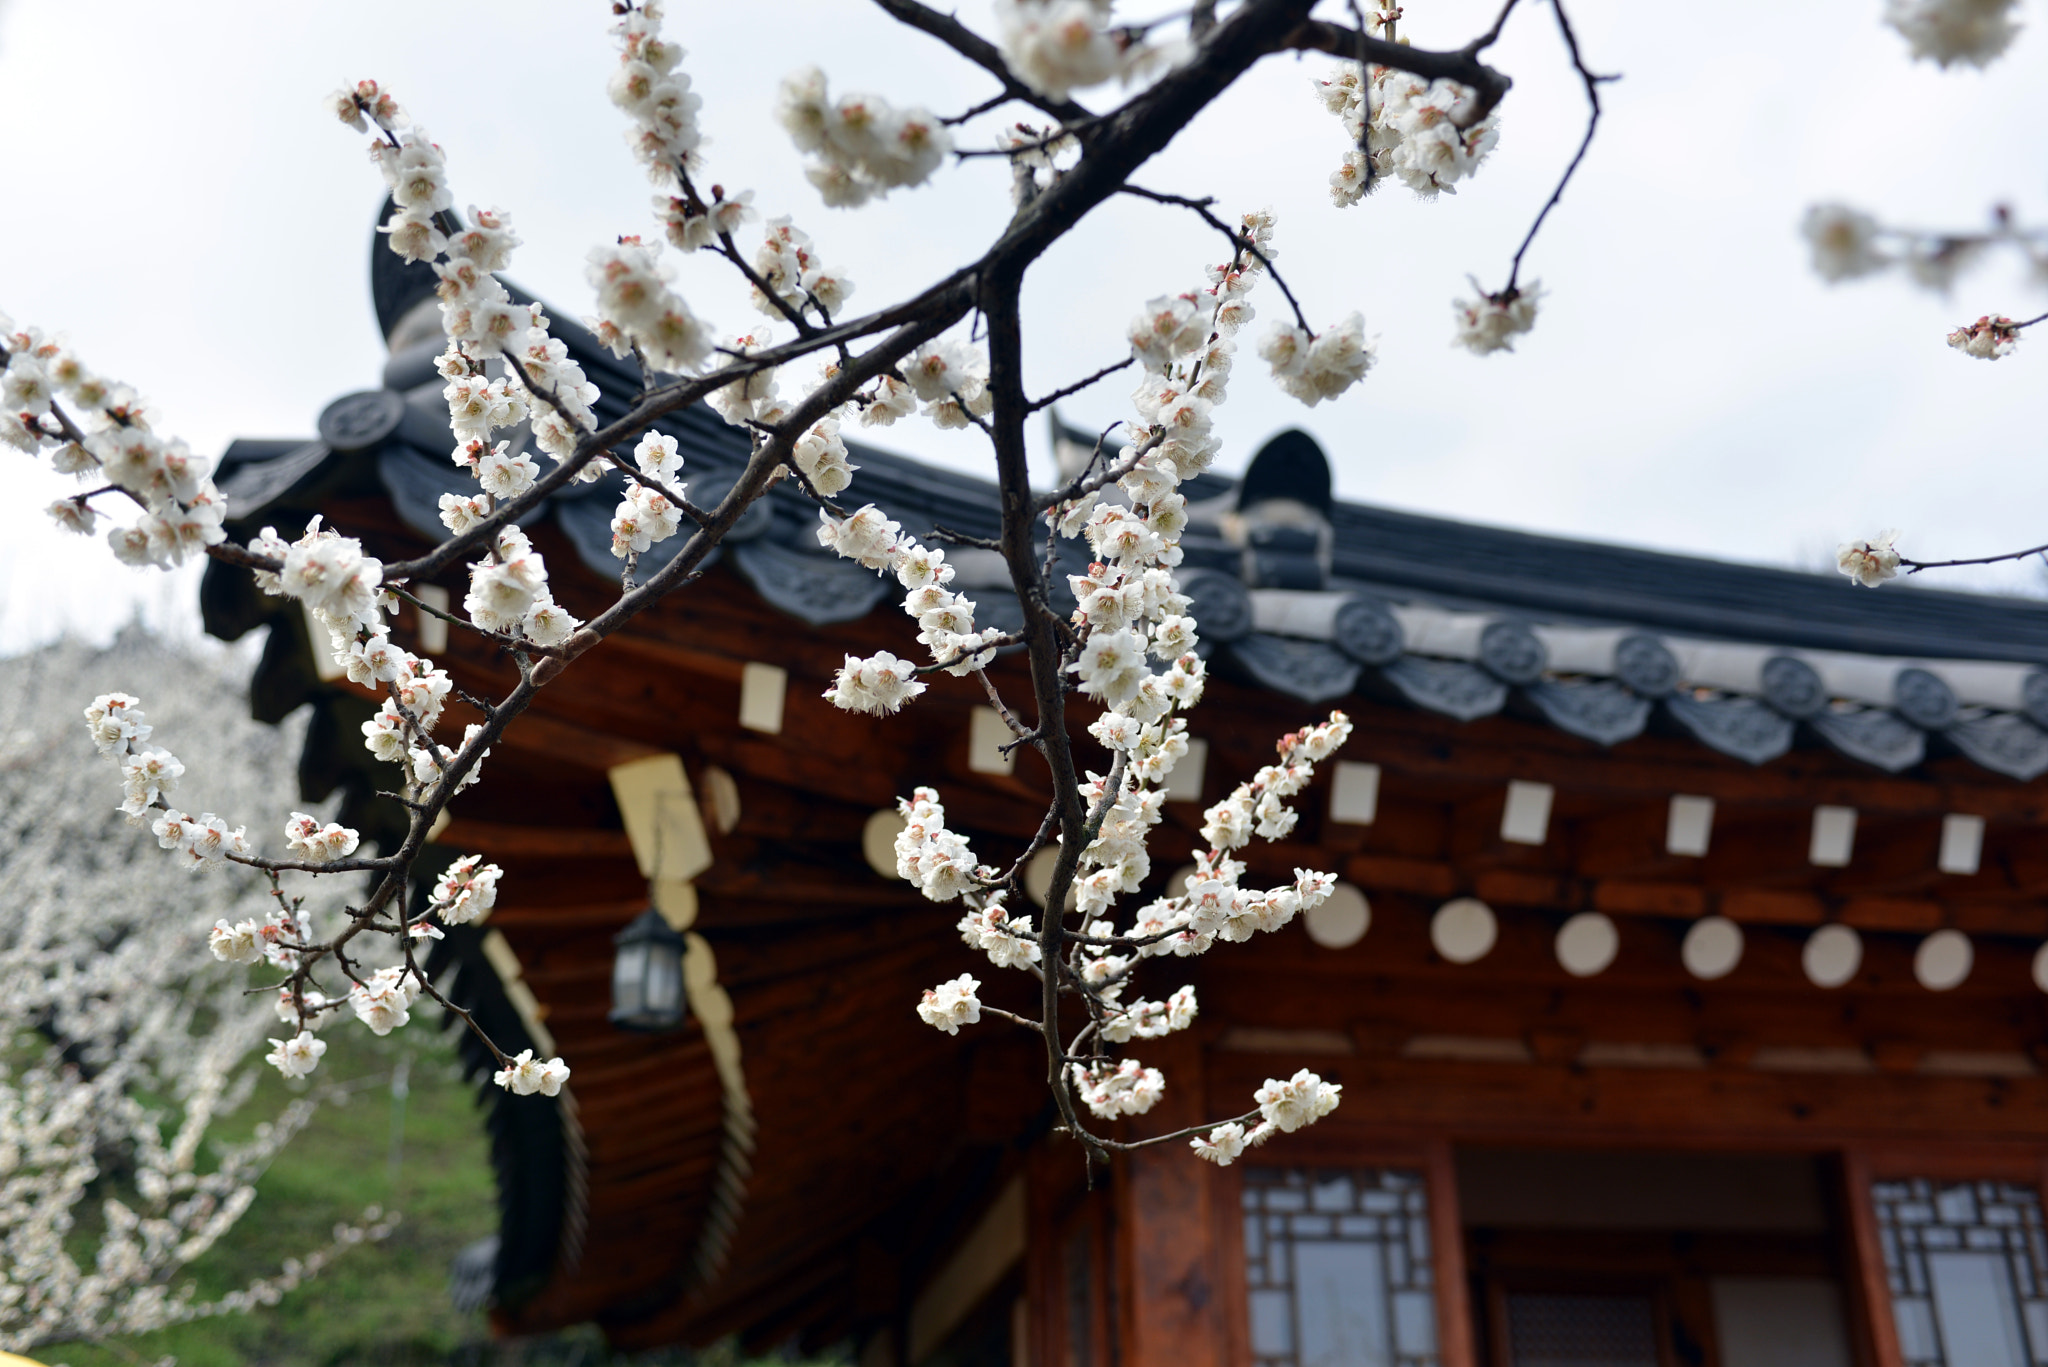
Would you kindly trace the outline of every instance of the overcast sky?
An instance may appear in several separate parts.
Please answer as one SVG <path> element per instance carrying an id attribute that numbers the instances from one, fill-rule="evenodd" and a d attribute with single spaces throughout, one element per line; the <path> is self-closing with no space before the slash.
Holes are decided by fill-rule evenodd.
<path id="1" fill-rule="evenodd" d="M 2043 290 L 2003 261 L 1966 278 L 1946 301 L 1891 278 L 1828 288 L 1811 275 L 1796 223 L 1810 201 L 1843 198 L 1905 225 L 1974 227 L 1996 202 L 2048 223 L 2037 130 L 2048 122 L 2048 35 L 2028 31 L 1988 75 L 1913 64 L 1871 0 L 1751 7 L 1574 0 L 1572 13 L 1589 62 L 1620 73 L 1598 141 L 1524 268 L 1548 290 L 1536 331 L 1512 354 L 1478 358 L 1450 348 L 1450 302 L 1471 275 L 1498 289 L 1514 247 L 1580 134 L 1584 105 L 1542 3 L 1518 10 L 1491 59 L 1514 77 L 1497 152 L 1456 197 L 1427 203 L 1392 185 L 1350 210 L 1331 207 L 1324 189 L 1344 136 L 1309 93 L 1328 58 L 1268 59 L 1135 179 L 1149 187 L 1279 210 L 1281 262 L 1318 326 L 1359 308 L 1381 350 L 1378 368 L 1341 400 L 1308 411 L 1276 390 L 1249 356 L 1218 419 L 1232 470 L 1281 427 L 1303 425 L 1331 452 L 1342 497 L 1478 521 L 1755 561 L 1815 565 L 1842 539 L 1896 524 L 1921 558 L 1976 554 L 2048 540 L 2041 412 L 2048 339 L 1992 365 L 1949 351 L 1943 333 L 1990 310 L 2024 317 L 2048 309 Z M 0 110 L 11 170 L 0 225 L 0 311 L 68 336 L 89 363 L 153 398 L 168 429 L 211 452 L 237 436 L 306 436 L 329 399 L 376 383 L 383 350 L 366 289 L 369 230 L 383 190 L 357 136 L 327 114 L 321 95 L 366 74 L 386 82 L 448 153 L 458 203 L 505 207 L 525 241 L 509 274 L 572 317 L 590 309 L 584 253 L 622 232 L 650 232 L 649 190 L 603 92 L 612 59 L 603 0 L 495 0 L 490 6 L 387 0 L 337 6 L 9 0 L 0 6 Z M 854 0 L 779 0 L 774 5 L 672 1 L 669 25 L 703 100 L 712 178 L 789 214 L 857 284 L 856 311 L 885 305 L 978 253 L 1007 219 L 1006 171 L 980 160 L 858 212 L 823 209 L 770 111 L 780 76 L 816 61 L 834 85 L 953 113 L 990 93 L 988 78 Z M 1184 212 L 1114 202 L 1032 271 L 1026 325 L 1032 387 L 1047 390 L 1118 358 L 1122 326 L 1147 297 L 1194 286 L 1222 243 Z M 0 651 L 71 630 L 102 636 L 134 613 L 189 630 L 196 617 L 195 578 L 121 569 L 103 548 L 51 530 L 39 508 L 70 486 L 5 452 L 24 496 L 0 509 Z M 718 262 L 690 258 L 678 284 L 698 312 L 729 334 L 758 321 Z M 1483 28 L 1495 0 L 1413 0 L 1405 31 L 1423 46 L 1455 46 Z M 886 431 L 886 442 L 932 459 L 979 468 L 982 440 L 908 421 Z M 1073 420 L 1102 426 L 1128 412 L 1122 376 L 1064 405 Z M 2011 569 L 1970 582 L 2032 587 L 2035 574 Z M 1285 304 L 1262 290 L 1254 338 Z M 2042 0 L 2025 0 L 2029 29 L 2042 27 Z"/>

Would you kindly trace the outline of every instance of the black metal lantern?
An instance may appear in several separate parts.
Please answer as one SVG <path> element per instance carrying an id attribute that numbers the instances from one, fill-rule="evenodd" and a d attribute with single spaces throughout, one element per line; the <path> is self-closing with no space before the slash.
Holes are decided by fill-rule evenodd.
<path id="1" fill-rule="evenodd" d="M 686 938 L 670 927 L 657 910 L 650 908 L 636 918 L 614 938 L 616 948 L 612 984 L 612 1007 L 608 1018 L 615 1027 L 628 1030 L 651 1032 L 672 1030 L 682 1025 L 687 1013 L 682 972 Z"/>

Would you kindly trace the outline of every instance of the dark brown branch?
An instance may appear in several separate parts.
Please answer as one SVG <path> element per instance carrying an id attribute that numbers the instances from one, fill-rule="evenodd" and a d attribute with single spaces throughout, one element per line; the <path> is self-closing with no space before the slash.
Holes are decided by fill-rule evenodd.
<path id="1" fill-rule="evenodd" d="M 1405 71 L 1427 80 L 1450 79 L 1473 89 L 1476 99 L 1465 112 L 1461 126 L 1469 128 L 1493 110 L 1512 87 L 1512 78 L 1479 60 L 1479 55 L 1497 36 L 1499 24 L 1507 16 L 1504 10 L 1493 31 L 1456 51 L 1432 51 L 1363 35 L 1353 28 L 1321 20 L 1304 20 L 1283 44 L 1290 49 L 1320 51 L 1346 60 L 1359 61 Z"/>
<path id="2" fill-rule="evenodd" d="M 1898 563 L 1909 575 L 1930 569 L 1976 566 L 1993 564 L 2027 559 L 2039 555 L 2048 555 L 2048 543 L 2023 550 L 1977 558 L 1954 559 L 1934 562 L 1921 562 L 1901 556 Z"/>

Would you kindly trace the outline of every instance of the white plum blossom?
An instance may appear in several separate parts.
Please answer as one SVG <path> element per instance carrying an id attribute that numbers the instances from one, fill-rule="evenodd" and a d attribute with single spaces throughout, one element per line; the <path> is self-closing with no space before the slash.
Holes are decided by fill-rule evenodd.
<path id="1" fill-rule="evenodd" d="M 309 862 L 326 863 L 345 858 L 356 850 L 359 844 L 359 832 L 335 823 L 321 823 L 317 817 L 295 811 L 286 826 L 287 850 Z"/>
<path id="2" fill-rule="evenodd" d="M 916 1010 L 922 1020 L 949 1035 L 957 1034 L 961 1025 L 978 1023 L 982 1004 L 977 995 L 980 983 L 970 975 L 962 974 L 958 978 L 939 984 L 935 989 L 927 989 Z"/>
<path id="3" fill-rule="evenodd" d="M 1127 1058 L 1114 1065 L 1068 1065 L 1075 1092 L 1092 1113 L 1105 1120 L 1147 1113 L 1164 1094 L 1165 1080 L 1159 1069 L 1141 1065 L 1136 1059 Z"/>
<path id="4" fill-rule="evenodd" d="M 678 68 L 685 51 L 660 35 L 664 6 L 657 0 L 645 0 L 636 8 L 625 12 L 611 31 L 618 42 L 621 61 L 609 84 L 610 99 L 634 121 L 626 137 L 636 156 L 647 166 L 650 178 L 660 184 L 672 184 L 678 175 L 696 168 L 696 153 L 704 140 L 696 118 L 703 102 L 691 89 L 691 79 Z"/>
<path id="5" fill-rule="evenodd" d="M 139 745 L 147 741 L 154 729 L 146 723 L 139 699 L 124 693 L 111 693 L 98 696 L 84 712 L 91 734 L 100 755 L 124 754 L 131 744 Z"/>
<path id="6" fill-rule="evenodd" d="M 851 466 L 837 420 L 829 417 L 821 420 L 799 438 L 792 448 L 792 458 L 820 496 L 831 497 L 847 488 L 857 467 Z"/>
<path id="7" fill-rule="evenodd" d="M 612 553 L 622 559 L 629 555 L 643 552 L 674 535 L 681 525 L 683 513 L 665 494 L 634 482 L 629 486 L 612 519 Z"/>
<path id="8" fill-rule="evenodd" d="M 1198 1156 L 1221 1167 L 1228 1167 L 1244 1152 L 1246 1145 L 1246 1133 L 1243 1126 L 1235 1121 L 1212 1128 L 1206 1135 L 1193 1136 L 1189 1142 L 1191 1150 Z"/>
<path id="9" fill-rule="evenodd" d="M 1291 1133 L 1334 1111 L 1340 1102 L 1341 1085 L 1325 1083 L 1319 1075 L 1303 1068 L 1285 1082 L 1268 1079 L 1255 1095 L 1263 1120 L 1284 1133 Z"/>
<path id="10" fill-rule="evenodd" d="M 647 478 L 666 483 L 672 481 L 684 463 L 677 438 L 651 430 L 642 436 L 633 453 L 635 464 Z"/>
<path id="11" fill-rule="evenodd" d="M 450 926 L 483 920 L 495 905 L 497 884 L 503 873 L 496 864 L 482 864 L 481 857 L 472 855 L 456 860 L 433 888 L 429 909 Z"/>
<path id="12" fill-rule="evenodd" d="M 246 919 L 232 924 L 223 918 L 217 921 L 208 938 L 209 947 L 214 956 L 226 964 L 250 964 L 260 961 L 263 956 L 263 941 L 257 922 Z"/>
<path id="13" fill-rule="evenodd" d="M 1837 568 L 1862 586 L 1873 588 L 1897 576 L 1901 557 L 1894 544 L 1900 534 L 1897 530 L 1888 529 L 1867 540 L 1844 543 L 1837 549 Z"/>
<path id="14" fill-rule="evenodd" d="M 1868 214 L 1837 202 L 1810 206 L 1802 220 L 1801 229 L 1811 248 L 1813 268 L 1823 279 L 1832 283 L 1867 275 L 1885 267 L 1891 261 L 1877 242 L 1881 230 L 1877 220 Z"/>
<path id="15" fill-rule="evenodd" d="M 2020 29 L 2012 14 L 2018 0 L 1887 0 L 1884 21 L 1907 39 L 1913 58 L 1932 60 L 1945 67 L 1958 63 L 1983 68 L 2001 55 Z"/>
<path id="16" fill-rule="evenodd" d="M 2011 354 L 2017 347 L 2021 325 L 2008 317 L 1987 315 L 1970 324 L 1950 332 L 1947 337 L 1948 345 L 1978 359 L 1995 360 Z"/>
<path id="17" fill-rule="evenodd" d="M 1454 343 L 1478 355 L 1513 349 L 1513 338 L 1533 330 L 1541 290 L 1538 281 L 1490 295 L 1480 289 L 1475 281 L 1476 300 L 1454 300 L 1453 308 L 1456 327 Z"/>
<path id="18" fill-rule="evenodd" d="M 265 1061 L 276 1067 L 286 1078 L 302 1078 L 311 1074 L 329 1046 L 310 1031 L 302 1031 L 289 1040 L 270 1039 L 273 1049 L 265 1057 Z"/>
<path id="19" fill-rule="evenodd" d="M 1120 74 L 1126 57 L 1119 36 L 1109 31 L 1110 3 L 1106 0 L 996 0 L 996 18 L 1003 56 L 1010 69 L 1026 84 L 1049 99 L 1063 100 L 1074 90 L 1104 83 Z"/>
<path id="20" fill-rule="evenodd" d="M 835 675 L 833 686 L 822 695 L 841 709 L 860 713 L 889 714 L 899 710 L 904 704 L 926 691 L 927 686 L 916 678 L 914 665 L 884 650 L 866 659 L 849 655 Z"/>
<path id="21" fill-rule="evenodd" d="M 379 971 L 366 982 L 354 985 L 348 995 L 349 1005 L 361 1021 L 375 1034 L 382 1036 L 409 1023 L 411 1007 L 419 990 L 418 981 L 408 977 L 405 968 L 395 967 Z"/>
<path id="22" fill-rule="evenodd" d="M 558 1095 L 571 1074 L 568 1067 L 559 1057 L 536 1060 L 531 1049 L 527 1049 L 508 1062 L 507 1066 L 493 1074 L 493 1081 L 498 1086 L 520 1096 L 538 1094 L 551 1097 Z"/>
<path id="23" fill-rule="evenodd" d="M 597 294 L 601 319 L 633 346 L 638 347 L 658 369 L 677 372 L 697 369 L 711 354 L 713 334 L 669 287 L 666 274 L 655 256 L 655 249 L 630 236 L 615 245 L 592 248 L 586 275 Z"/>
<path id="24" fill-rule="evenodd" d="M 950 132 L 938 118 L 922 108 L 898 109 L 877 95 L 849 94 L 832 101 L 823 72 L 810 66 L 785 77 L 778 92 L 776 116 L 798 149 L 813 157 L 805 173 L 830 207 L 856 207 L 895 188 L 922 185 L 942 164 L 953 148 Z"/>
<path id="25" fill-rule="evenodd" d="M 1341 208 L 1355 204 L 1384 177 L 1392 176 L 1423 197 L 1455 192 L 1455 183 L 1471 176 L 1498 142 L 1499 130 L 1495 112 L 1476 119 L 1475 93 L 1448 79 L 1428 80 L 1389 67 L 1371 66 L 1369 82 L 1356 62 L 1345 62 L 1314 84 L 1318 100 L 1341 121 L 1349 144 L 1338 170 L 1329 179 L 1332 201 Z M 1371 105 L 1369 127 L 1364 117 L 1367 101 Z M 1358 150 L 1363 134 L 1367 151 Z"/>
<path id="26" fill-rule="evenodd" d="M 1287 393 L 1312 407 L 1323 400 L 1337 397 L 1363 377 L 1376 360 L 1376 347 L 1363 336 L 1363 316 L 1355 312 L 1340 323 L 1313 336 L 1297 326 L 1277 322 L 1260 345 L 1259 352 L 1272 368 L 1273 376 Z"/>

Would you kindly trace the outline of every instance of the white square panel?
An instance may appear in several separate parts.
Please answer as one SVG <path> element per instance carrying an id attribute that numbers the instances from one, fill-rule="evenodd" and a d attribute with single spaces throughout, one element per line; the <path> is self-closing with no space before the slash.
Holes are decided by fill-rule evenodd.
<path id="1" fill-rule="evenodd" d="M 1985 821 L 1980 815 L 1950 814 L 1944 817 L 1938 860 L 1939 871 L 1959 875 L 1975 875 L 1980 867 Z"/>
<path id="2" fill-rule="evenodd" d="M 1701 856 L 1706 855 L 1710 843 L 1715 807 L 1713 798 L 1693 795 L 1675 795 L 1670 799 L 1666 841 L 1667 852 L 1678 855 Z"/>
<path id="3" fill-rule="evenodd" d="M 1823 867 L 1843 867 L 1849 864 L 1853 848 L 1857 816 L 1856 810 L 1848 807 L 1824 805 L 1814 808 L 1809 853 L 1810 864 Z"/>
<path id="4" fill-rule="evenodd" d="M 779 734 L 782 728 L 784 703 L 787 684 L 787 673 L 782 667 L 759 662 L 748 662 L 743 667 L 741 683 L 740 724 L 746 728 L 769 734 Z"/>
<path id="5" fill-rule="evenodd" d="M 973 772 L 1008 775 L 1014 771 L 1015 751 L 1005 755 L 1002 747 L 1016 739 L 1000 714 L 990 707 L 978 706 L 971 710 L 969 764 Z"/>
<path id="6" fill-rule="evenodd" d="M 1339 761 L 1335 767 L 1328 818 L 1335 822 L 1354 824 L 1371 824 L 1375 821 L 1381 772 L 1379 766 L 1370 763 Z"/>
<path id="7" fill-rule="evenodd" d="M 1188 751 L 1177 763 L 1168 778 L 1165 790 L 1166 800 L 1199 802 L 1203 796 L 1207 751 L 1208 747 L 1205 738 L 1187 737 Z"/>
<path id="8" fill-rule="evenodd" d="M 1545 842 L 1554 792 L 1551 785 L 1517 780 L 1510 782 L 1501 825 L 1501 838 L 1506 842 L 1540 846 Z"/>

